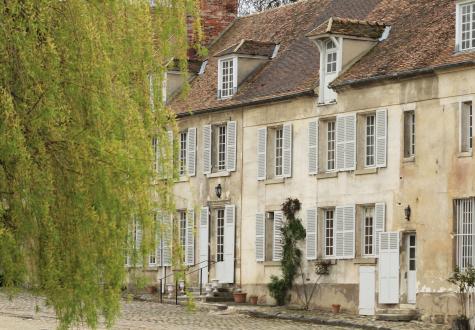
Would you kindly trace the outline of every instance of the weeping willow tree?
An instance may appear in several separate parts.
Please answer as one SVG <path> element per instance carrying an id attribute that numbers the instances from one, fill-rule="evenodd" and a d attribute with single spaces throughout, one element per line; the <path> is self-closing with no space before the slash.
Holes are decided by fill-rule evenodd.
<path id="1" fill-rule="evenodd" d="M 110 327 L 119 312 L 120 289 L 125 280 L 124 255 L 134 243 L 126 238 L 134 221 L 144 229 L 140 256 L 147 256 L 155 243 L 156 229 L 152 209 L 172 209 L 171 188 L 174 175 L 172 148 L 166 138 L 166 131 L 174 128 L 173 116 L 163 105 L 162 82 L 167 65 L 173 58 L 185 70 L 187 50 L 187 20 L 193 17 L 196 43 L 200 41 L 198 6 L 195 0 L 155 1 L 153 8 L 147 0 L 116 1 L 82 0 L 5 0 L 0 2 L 0 215 L 0 278 L 3 286 L 12 288 L 26 286 L 45 297 L 54 308 L 63 329 L 83 322 L 94 328 L 102 316 Z M 151 141 L 155 138 L 161 155 L 156 165 Z M 168 174 L 158 178 L 156 167 Z"/>

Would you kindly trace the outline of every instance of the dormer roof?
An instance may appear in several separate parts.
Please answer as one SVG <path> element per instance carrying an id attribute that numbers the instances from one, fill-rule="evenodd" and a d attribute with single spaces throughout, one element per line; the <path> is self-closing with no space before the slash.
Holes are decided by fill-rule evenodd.
<path id="1" fill-rule="evenodd" d="M 262 41 L 250 40 L 242 39 L 240 42 L 232 45 L 223 50 L 217 52 L 214 56 L 216 57 L 220 57 L 233 54 L 239 55 L 256 56 L 261 56 L 271 58 L 274 52 L 276 46 L 277 46 L 275 42 Z"/>
<path id="2" fill-rule="evenodd" d="M 195 75 L 199 73 L 202 65 L 203 61 L 200 60 L 190 59 L 187 64 L 188 64 L 188 73 Z M 168 67 L 168 71 L 175 72 L 180 72 L 179 64 L 179 60 L 173 59 Z"/>
<path id="3" fill-rule="evenodd" d="M 336 17 L 332 17 L 307 34 L 307 37 L 314 39 L 331 35 L 336 35 L 372 39 L 379 39 L 382 35 L 386 27 L 386 24 L 374 21 L 352 19 Z"/>

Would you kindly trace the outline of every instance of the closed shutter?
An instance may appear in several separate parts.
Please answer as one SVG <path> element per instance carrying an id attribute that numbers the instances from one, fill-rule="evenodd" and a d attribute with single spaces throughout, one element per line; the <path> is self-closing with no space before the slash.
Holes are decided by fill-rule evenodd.
<path id="1" fill-rule="evenodd" d="M 385 204 L 383 203 L 379 203 L 375 204 L 375 224 L 374 228 L 375 246 L 374 244 L 375 250 L 375 256 L 378 257 L 379 255 L 379 247 L 380 233 L 384 231 L 385 229 Z"/>
<path id="2" fill-rule="evenodd" d="M 356 170 L 356 114 L 353 114 L 346 116 L 345 129 L 345 163 L 344 168 L 347 170 Z"/>
<path id="3" fill-rule="evenodd" d="M 350 259 L 354 258 L 355 254 L 355 205 L 351 206 L 336 207 L 335 214 L 335 244 L 335 254 L 336 258 L 341 259 Z"/>
<path id="4" fill-rule="evenodd" d="M 234 283 L 235 249 L 235 205 L 226 205 L 225 208 L 224 231 L 224 273 L 221 279 L 221 283 Z"/>
<path id="5" fill-rule="evenodd" d="M 318 121 L 313 121 L 308 123 L 308 172 L 310 175 L 314 175 L 318 174 Z"/>
<path id="6" fill-rule="evenodd" d="M 186 149 L 187 157 L 186 155 L 187 166 L 188 176 L 195 176 L 196 174 L 196 128 L 190 128 L 188 129 L 187 140 L 187 151 Z"/>
<path id="7" fill-rule="evenodd" d="M 345 143 L 346 139 L 345 132 L 346 117 L 342 116 L 338 116 L 336 119 L 336 169 L 339 170 L 344 170 L 345 168 Z"/>
<path id="8" fill-rule="evenodd" d="M 286 177 L 291 177 L 292 175 L 292 124 L 284 124 L 283 127 L 283 176 Z"/>
<path id="9" fill-rule="evenodd" d="M 171 266 L 172 264 L 172 219 L 170 215 L 168 215 L 164 214 L 162 220 L 163 225 L 162 248 L 162 266 Z"/>
<path id="10" fill-rule="evenodd" d="M 380 255 L 378 264 L 379 266 L 379 304 L 395 304 L 399 303 L 399 232 L 380 232 L 380 247 L 379 251 Z"/>
<path id="11" fill-rule="evenodd" d="M 265 180 L 266 178 L 266 155 L 267 133 L 267 128 L 260 128 L 261 129 L 258 129 L 257 154 L 257 179 L 260 180 Z"/>
<path id="12" fill-rule="evenodd" d="M 136 220 L 134 221 L 135 225 L 135 250 L 136 250 L 138 255 L 142 254 L 141 253 L 142 243 L 142 223 L 138 220 Z"/>
<path id="13" fill-rule="evenodd" d="M 200 268 L 202 268 L 202 283 L 205 284 L 208 282 L 208 252 L 209 230 L 209 207 L 202 207 L 200 213 L 200 229 L 199 234 L 200 232 L 199 241 L 199 258 Z"/>
<path id="14" fill-rule="evenodd" d="M 186 249 L 185 254 L 185 264 L 191 266 L 189 265 L 194 265 L 195 261 L 194 260 L 194 219 L 195 218 L 193 209 L 189 209 L 187 213 L 186 224 L 186 228 L 185 245 Z"/>
<path id="15" fill-rule="evenodd" d="M 236 143 L 237 129 L 236 121 L 230 121 L 228 122 L 227 123 L 227 128 L 226 151 L 226 170 L 230 172 L 235 171 L 236 171 L 236 155 L 237 147 Z"/>
<path id="16" fill-rule="evenodd" d="M 255 239 L 256 261 L 261 262 L 265 261 L 265 214 L 263 213 L 257 213 L 256 216 L 256 235 Z"/>
<path id="17" fill-rule="evenodd" d="M 387 161 L 387 109 L 384 109 L 376 111 L 376 167 L 386 167 Z"/>
<path id="18" fill-rule="evenodd" d="M 282 234 L 281 229 L 283 225 L 283 212 L 281 211 L 275 211 L 274 214 L 273 238 L 273 261 L 281 261 L 282 259 L 283 248 L 281 247 L 283 246 L 282 241 Z"/>
<path id="19" fill-rule="evenodd" d="M 306 256 L 307 260 L 317 260 L 317 209 L 308 209 L 306 213 L 307 217 L 306 236 Z"/>
<path id="20" fill-rule="evenodd" d="M 206 174 L 210 174 L 211 172 L 211 132 L 212 130 L 211 125 L 206 125 L 204 126 L 203 127 L 203 173 Z"/>

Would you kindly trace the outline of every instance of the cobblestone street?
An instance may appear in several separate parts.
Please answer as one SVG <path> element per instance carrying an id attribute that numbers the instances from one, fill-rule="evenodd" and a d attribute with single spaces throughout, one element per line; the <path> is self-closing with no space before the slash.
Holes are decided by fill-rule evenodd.
<path id="1" fill-rule="evenodd" d="M 328 326 L 322 326 L 282 320 L 275 320 L 259 319 L 226 311 L 221 312 L 204 310 L 191 312 L 182 307 L 173 305 L 165 305 L 149 302 L 133 301 L 129 303 L 124 302 L 121 316 L 113 329 L 165 329 L 169 330 L 194 329 L 311 329 L 328 329 Z M 44 307 L 41 300 L 32 297 L 26 294 L 21 294 L 10 301 L 3 292 L 0 296 L 0 329 L 19 330 L 38 330 L 55 329 L 57 323 L 52 311 Z M 35 307 L 38 303 L 40 308 L 38 313 L 35 313 Z M 331 327 L 331 329 L 345 329 L 338 327 Z"/>

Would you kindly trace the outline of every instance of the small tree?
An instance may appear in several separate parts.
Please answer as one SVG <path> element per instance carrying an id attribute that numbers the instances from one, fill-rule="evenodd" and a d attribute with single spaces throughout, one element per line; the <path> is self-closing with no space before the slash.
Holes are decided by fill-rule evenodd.
<path id="1" fill-rule="evenodd" d="M 282 234 L 283 254 L 281 265 L 282 273 L 282 278 L 275 276 L 271 276 L 271 282 L 268 286 L 271 295 L 276 301 L 279 306 L 284 305 L 288 299 L 288 293 L 292 288 L 294 280 L 298 273 L 301 263 L 302 252 L 297 246 L 299 241 L 303 240 L 306 236 L 306 232 L 300 219 L 295 216 L 301 210 L 301 204 L 299 200 L 288 198 L 282 206 L 282 210 L 286 220 L 281 229 Z"/>
<path id="2" fill-rule="evenodd" d="M 458 296 L 461 306 L 462 311 L 461 314 L 461 318 L 467 319 L 466 311 L 467 301 L 467 294 L 470 288 L 475 287 L 475 268 L 471 266 L 462 271 L 457 266 L 452 276 L 447 280 L 451 283 L 457 286 L 458 290 Z"/>

